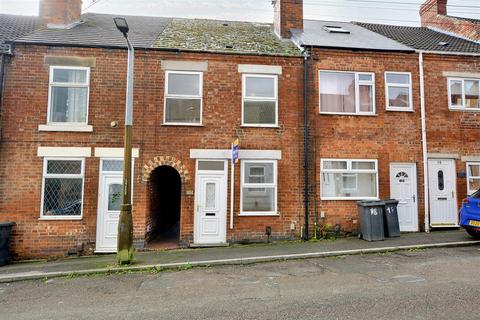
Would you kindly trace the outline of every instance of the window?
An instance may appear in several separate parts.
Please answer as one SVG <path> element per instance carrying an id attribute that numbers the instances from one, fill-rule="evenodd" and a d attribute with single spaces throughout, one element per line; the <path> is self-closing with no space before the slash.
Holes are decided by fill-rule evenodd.
<path id="1" fill-rule="evenodd" d="M 166 74 L 165 97 L 164 124 L 195 125 L 201 125 L 202 121 L 202 112 L 203 72 L 191 72 L 167 71 Z"/>
<path id="2" fill-rule="evenodd" d="M 321 196 L 323 200 L 349 200 L 374 199 L 378 199 L 378 177 L 377 160 L 348 160 L 326 159 L 321 159 Z"/>
<path id="3" fill-rule="evenodd" d="M 319 71 L 320 113 L 329 114 L 351 114 L 368 115 L 375 114 L 375 78 L 373 73 L 337 72 L 339 71 Z"/>
<path id="4" fill-rule="evenodd" d="M 278 107 L 278 79 L 276 75 L 243 75 L 243 106 L 242 125 L 262 126 L 277 126 L 278 122 L 277 105 Z"/>
<path id="5" fill-rule="evenodd" d="M 331 33 L 339 33 L 350 34 L 350 31 L 345 29 L 344 28 L 340 26 L 327 25 L 323 27 L 325 30 Z"/>
<path id="6" fill-rule="evenodd" d="M 449 88 L 449 105 L 450 109 L 459 109 L 476 111 L 480 111 L 480 79 L 470 79 L 452 78 L 448 78 Z"/>
<path id="7" fill-rule="evenodd" d="M 386 99 L 386 109 L 392 111 L 413 111 L 412 86 L 411 73 L 390 72 L 386 72 L 385 75 Z"/>
<path id="8" fill-rule="evenodd" d="M 467 191 L 469 195 L 473 194 L 474 193 L 479 190 L 480 190 L 480 162 L 476 162 L 478 163 L 467 163 Z"/>
<path id="9" fill-rule="evenodd" d="M 50 82 L 49 95 L 48 124 L 87 124 L 87 118 L 89 94 L 89 77 L 90 69 L 77 67 L 60 67 L 52 66 L 50 69 Z"/>
<path id="10" fill-rule="evenodd" d="M 276 165 L 276 161 L 268 160 L 248 160 L 241 163 L 241 215 L 277 215 L 277 188 Z"/>
<path id="11" fill-rule="evenodd" d="M 61 218 L 65 219 L 80 218 L 82 215 L 83 195 L 84 173 L 84 159 L 51 159 L 46 158 L 44 161 L 43 186 L 42 193 L 42 203 L 41 218 Z"/>

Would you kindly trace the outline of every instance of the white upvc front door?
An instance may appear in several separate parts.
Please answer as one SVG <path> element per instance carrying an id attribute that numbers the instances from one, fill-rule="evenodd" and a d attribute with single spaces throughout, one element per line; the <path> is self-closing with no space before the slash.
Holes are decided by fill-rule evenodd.
<path id="1" fill-rule="evenodd" d="M 117 246 L 118 224 L 120 212 L 122 184 L 122 176 L 117 174 L 112 175 L 101 175 L 99 202 L 99 206 L 97 222 L 96 252 L 112 253 L 117 251 Z"/>
<path id="2" fill-rule="evenodd" d="M 417 182 L 417 169 L 415 163 L 392 163 L 390 166 L 390 197 L 399 201 L 398 208 L 400 231 L 405 232 L 415 232 L 419 230 L 418 221 L 418 205 Z"/>
<path id="3" fill-rule="evenodd" d="M 443 227 L 458 226 L 458 220 L 456 186 L 456 178 L 455 161 L 452 159 L 431 159 L 428 161 L 429 171 L 429 186 L 430 208 L 430 223 L 432 227 Z"/>
<path id="4" fill-rule="evenodd" d="M 227 200 L 227 179 L 226 170 L 203 172 L 197 170 L 196 180 L 195 217 L 195 225 L 194 240 L 195 244 L 212 244 L 226 244 L 226 222 Z M 226 167 L 226 160 L 224 164 Z"/>

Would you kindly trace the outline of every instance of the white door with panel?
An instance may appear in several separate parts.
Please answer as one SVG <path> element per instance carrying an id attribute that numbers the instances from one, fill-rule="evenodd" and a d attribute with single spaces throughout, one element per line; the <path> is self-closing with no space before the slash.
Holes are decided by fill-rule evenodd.
<path id="1" fill-rule="evenodd" d="M 430 223 L 432 227 L 441 227 L 458 226 L 458 214 L 456 188 L 456 178 L 455 161 L 452 159 L 431 159 L 428 161 L 429 171 L 429 186 L 430 208 Z"/>
<path id="2" fill-rule="evenodd" d="M 102 252 L 109 253 L 117 251 L 117 246 L 118 224 L 120 212 L 122 184 L 122 175 L 102 175 L 101 180 L 101 186 L 99 202 L 99 209 L 97 223 L 97 229 L 96 252 Z"/>
<path id="3" fill-rule="evenodd" d="M 400 231 L 405 232 L 414 232 L 418 231 L 418 205 L 417 182 L 417 169 L 415 163 L 392 163 L 390 166 L 390 197 L 399 201 L 398 208 Z"/>
<path id="4" fill-rule="evenodd" d="M 227 200 L 227 176 L 225 171 L 202 173 L 197 171 L 196 192 L 195 228 L 194 239 L 195 244 L 222 244 L 226 243 L 226 222 Z"/>

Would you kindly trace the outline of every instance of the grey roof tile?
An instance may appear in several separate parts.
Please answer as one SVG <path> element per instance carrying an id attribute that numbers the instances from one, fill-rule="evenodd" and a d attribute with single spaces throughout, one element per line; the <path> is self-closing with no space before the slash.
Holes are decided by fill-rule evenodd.
<path id="1" fill-rule="evenodd" d="M 235 22 L 212 20 L 180 19 L 176 18 L 125 16 L 130 28 L 129 37 L 136 48 L 181 49 L 194 51 L 232 53 L 277 55 L 294 56 L 301 53 L 290 41 L 280 41 L 273 32 L 272 25 L 246 22 Z M 83 22 L 69 29 L 40 29 L 33 33 L 17 39 L 17 42 L 40 44 L 89 46 L 100 47 L 125 47 L 125 41 L 122 35 L 116 28 L 113 22 L 114 15 L 88 13 L 81 16 Z"/>
<path id="2" fill-rule="evenodd" d="M 117 30 L 113 21 L 114 15 L 87 13 L 82 16 L 82 22 L 74 27 L 67 29 L 39 29 L 33 33 L 17 39 L 17 42 L 46 44 L 59 45 L 69 45 L 101 47 L 127 47 L 122 34 Z M 162 31 L 171 20 L 172 18 L 136 16 L 121 16 L 126 18 L 130 28 L 129 38 L 135 47 L 140 48 L 150 48 Z"/>
<path id="3" fill-rule="evenodd" d="M 9 45 L 4 42 L 9 41 L 16 39 L 16 38 L 32 32 L 34 31 L 38 19 L 37 17 L 5 14 L 0 14 L 0 53 L 8 50 Z"/>
<path id="4" fill-rule="evenodd" d="M 357 22 L 358 25 L 410 47 L 419 50 L 432 51 L 466 53 L 480 53 L 480 44 L 458 37 L 448 34 L 440 32 L 424 27 L 399 26 L 378 24 L 364 23 Z M 440 45 L 441 42 L 448 44 L 446 45 Z"/>
<path id="5" fill-rule="evenodd" d="M 408 47 L 381 35 L 351 23 L 347 22 L 308 20 L 304 20 L 304 30 L 292 30 L 293 38 L 302 45 L 329 48 L 364 50 L 397 51 L 414 51 Z M 324 29 L 325 26 L 338 26 L 349 31 L 351 33 L 333 33 Z"/>

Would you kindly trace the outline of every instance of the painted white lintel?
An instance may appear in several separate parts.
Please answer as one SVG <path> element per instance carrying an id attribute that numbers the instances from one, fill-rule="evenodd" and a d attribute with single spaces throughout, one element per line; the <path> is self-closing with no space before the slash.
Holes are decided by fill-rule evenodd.
<path id="1" fill-rule="evenodd" d="M 91 157 L 91 147 L 38 147 L 37 154 L 38 157 Z"/>
<path id="2" fill-rule="evenodd" d="M 238 72 L 241 73 L 265 74 L 272 74 L 281 75 L 282 73 L 282 68 L 281 66 L 269 65 L 259 65 L 243 64 L 239 64 L 238 67 Z"/>
<path id="3" fill-rule="evenodd" d="M 480 79 L 480 73 L 464 72 L 454 72 L 444 71 L 443 74 L 444 77 L 448 77 L 465 78 L 471 78 Z"/>
<path id="4" fill-rule="evenodd" d="M 480 156 L 462 156 L 461 159 L 461 161 L 466 162 L 480 162 Z"/>
<path id="5" fill-rule="evenodd" d="M 428 158 L 431 159 L 460 159 L 460 158 L 459 154 L 441 153 L 428 153 Z"/>
<path id="6" fill-rule="evenodd" d="M 190 158 L 195 159 L 231 159 L 231 150 L 225 149 L 190 149 Z M 282 152 L 279 150 L 239 150 L 239 159 L 262 159 L 277 160 L 281 160 L 282 156 Z"/>
<path id="7" fill-rule="evenodd" d="M 124 148 L 95 148 L 95 157 L 104 158 L 123 158 L 124 154 Z M 133 148 L 132 151 L 132 157 L 134 158 L 138 158 L 139 156 L 139 149 L 137 148 Z"/>
<path id="8" fill-rule="evenodd" d="M 161 67 L 163 70 L 182 71 L 200 71 L 204 72 L 208 71 L 208 61 L 192 61 L 172 60 L 162 60 L 161 63 Z"/>

